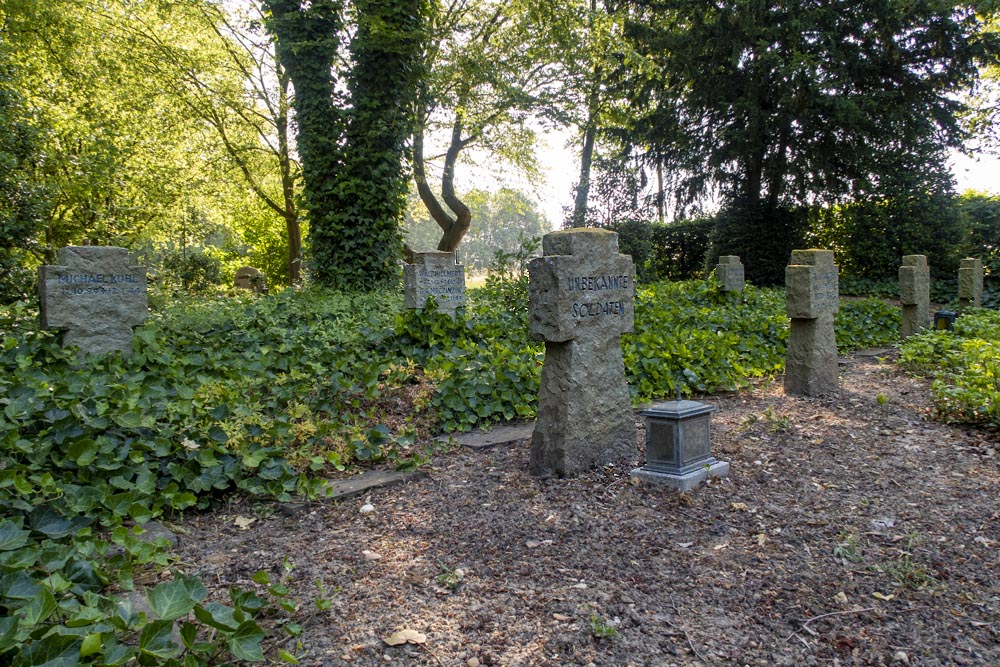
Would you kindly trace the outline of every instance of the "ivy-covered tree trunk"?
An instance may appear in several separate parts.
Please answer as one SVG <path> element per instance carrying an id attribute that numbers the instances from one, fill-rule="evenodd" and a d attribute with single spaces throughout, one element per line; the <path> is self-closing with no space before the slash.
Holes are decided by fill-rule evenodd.
<path id="1" fill-rule="evenodd" d="M 279 58 L 286 67 L 295 89 L 294 106 L 298 128 L 297 145 L 302 165 L 304 206 L 309 220 L 309 244 L 313 277 L 321 284 L 340 289 L 370 289 L 396 281 L 402 247 L 401 221 L 405 210 L 407 141 L 413 126 L 412 108 L 422 70 L 419 55 L 423 37 L 423 20 L 427 13 L 424 0 L 355 0 L 352 15 L 357 23 L 349 48 L 349 72 L 340 52 L 345 6 L 339 0 L 263 0 L 272 13 L 269 26 L 276 37 Z"/>
<path id="2" fill-rule="evenodd" d="M 310 238 L 314 261 L 318 269 L 335 260 L 329 248 L 336 243 L 335 235 L 330 234 L 327 218 L 340 204 L 330 183 L 339 175 L 342 160 L 341 147 L 346 120 L 343 110 L 334 104 L 334 65 L 340 45 L 340 33 L 343 27 L 343 4 L 338 0 L 314 0 L 307 9 L 297 0 L 265 0 L 264 4 L 271 14 L 268 28 L 274 36 L 278 60 L 291 80 L 295 93 L 293 105 L 296 113 L 295 120 L 298 128 L 297 147 L 302 168 L 303 186 L 303 204 L 310 223 Z M 290 273 L 294 271 L 297 258 L 291 256 L 295 245 L 290 224 Z"/>
<path id="3" fill-rule="evenodd" d="M 317 277 L 328 284 L 344 287 L 376 287 L 397 279 L 402 248 L 402 225 L 406 204 L 409 157 L 407 143 L 413 129 L 413 109 L 423 68 L 420 56 L 423 39 L 423 18 L 427 13 L 424 0 L 354 0 L 358 24 L 349 48 L 354 65 L 347 80 L 352 107 L 346 140 L 344 172 L 336 188 L 341 201 L 339 209 L 331 212 L 329 230 L 338 236 L 333 262 L 317 269 Z"/>

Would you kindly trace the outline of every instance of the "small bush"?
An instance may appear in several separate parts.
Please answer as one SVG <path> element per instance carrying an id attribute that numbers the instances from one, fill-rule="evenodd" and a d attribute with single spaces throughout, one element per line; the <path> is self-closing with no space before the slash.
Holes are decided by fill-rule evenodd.
<path id="1" fill-rule="evenodd" d="M 907 339 L 901 346 L 899 362 L 906 370 L 933 377 L 932 396 L 937 417 L 946 421 L 975 424 L 1000 428 L 1000 333 L 1000 312 L 977 309 L 962 315 L 955 323 L 954 331 L 930 331 Z"/>

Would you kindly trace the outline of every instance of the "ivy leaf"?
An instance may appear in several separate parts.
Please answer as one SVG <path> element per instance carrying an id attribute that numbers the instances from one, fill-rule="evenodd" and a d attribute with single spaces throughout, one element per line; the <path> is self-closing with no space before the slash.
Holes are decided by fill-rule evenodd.
<path id="1" fill-rule="evenodd" d="M 239 622 L 234 619 L 235 610 L 231 607 L 226 606 L 216 602 L 211 602 L 202 606 L 196 606 L 194 610 L 196 618 L 203 623 L 216 629 L 226 632 L 233 632 L 239 628 Z"/>
<path id="2" fill-rule="evenodd" d="M 265 635 L 259 626 L 253 621 L 246 621 L 240 625 L 234 634 L 227 641 L 230 649 L 234 656 L 242 660 L 257 662 L 264 660 L 263 652 L 260 644 Z"/>
<path id="3" fill-rule="evenodd" d="M 178 579 L 173 581 L 163 583 L 147 593 L 147 599 L 154 614 L 160 619 L 170 621 L 176 620 L 185 616 L 194 609 L 198 601 L 194 598 L 198 593 L 198 589 L 192 590 L 195 582 L 185 579 Z M 201 586 L 201 592 L 205 587 Z"/>
<path id="4" fill-rule="evenodd" d="M 35 531 L 39 532 L 52 539 L 60 539 L 73 534 L 91 522 L 87 518 L 79 516 L 69 519 L 57 513 L 49 506 L 43 505 L 32 511 L 28 516 L 30 525 Z"/>
<path id="5" fill-rule="evenodd" d="M 74 667 L 79 664 L 79 655 L 82 642 L 77 637 L 56 635 L 50 635 L 35 641 L 18 655 L 13 662 L 14 667 Z"/>
<path id="6" fill-rule="evenodd" d="M 0 617 L 0 652 L 5 651 L 15 645 L 18 625 L 18 621 L 17 617 L 11 616 Z"/>
<path id="7" fill-rule="evenodd" d="M 166 659 L 176 656 L 180 649 L 173 641 L 171 635 L 173 627 L 173 622 L 168 620 L 160 620 L 149 623 L 143 630 L 140 636 L 139 643 L 140 652 L 145 655 L 150 655 L 157 658 Z"/>
<path id="8" fill-rule="evenodd" d="M 36 625 L 50 616 L 57 610 L 57 604 L 55 598 L 48 589 L 42 588 L 38 593 L 26 606 L 21 608 L 19 612 L 25 625 L 30 626 Z"/>
<path id="9" fill-rule="evenodd" d="M 30 531 L 21 528 L 20 522 L 16 523 L 8 519 L 0 520 L 0 551 L 9 551 L 20 548 L 26 544 Z"/>

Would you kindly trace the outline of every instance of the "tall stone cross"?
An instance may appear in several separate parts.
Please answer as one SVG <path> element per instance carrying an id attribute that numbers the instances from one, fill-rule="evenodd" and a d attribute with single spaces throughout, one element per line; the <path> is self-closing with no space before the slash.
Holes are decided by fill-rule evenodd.
<path id="1" fill-rule="evenodd" d="M 960 267 L 958 271 L 958 293 L 960 309 L 966 309 L 972 307 L 980 307 L 982 302 L 983 284 L 984 278 L 982 261 L 977 258 L 967 258 L 961 260 Z"/>
<path id="2" fill-rule="evenodd" d="M 902 264 L 898 271 L 900 286 L 900 300 L 902 307 L 901 337 L 906 338 L 915 334 L 928 327 L 929 321 L 929 294 L 930 278 L 927 257 L 923 255 L 907 255 L 902 257 Z"/>
<path id="3" fill-rule="evenodd" d="M 43 328 L 63 330 L 62 343 L 64 347 L 77 346 L 82 353 L 101 354 L 116 351 L 129 355 L 132 350 L 133 327 L 145 321 L 148 315 L 147 276 L 145 267 L 129 265 L 129 251 L 124 248 L 99 246 L 70 246 L 58 250 L 59 265 L 47 265 L 39 267 L 40 320 Z"/>
<path id="4" fill-rule="evenodd" d="M 834 264 L 834 251 L 811 249 L 807 250 L 793 250 L 790 262 L 786 269 L 786 309 L 791 320 L 787 351 L 784 387 L 787 394 L 815 396 L 834 391 L 839 387 L 837 352 L 834 324 L 834 317 L 839 305 L 838 267 Z"/>
<path id="5" fill-rule="evenodd" d="M 632 330 L 634 319 L 634 266 L 630 256 L 619 254 L 617 233 L 600 229 L 575 229 L 548 233 L 543 239 L 543 256 L 529 263 L 530 333 L 533 339 L 545 341 L 545 357 L 539 394 L 538 417 L 531 444 L 530 473 L 540 476 L 571 476 L 603 464 L 629 462 L 637 457 L 635 418 L 631 409 L 620 342 L 621 334 Z"/>

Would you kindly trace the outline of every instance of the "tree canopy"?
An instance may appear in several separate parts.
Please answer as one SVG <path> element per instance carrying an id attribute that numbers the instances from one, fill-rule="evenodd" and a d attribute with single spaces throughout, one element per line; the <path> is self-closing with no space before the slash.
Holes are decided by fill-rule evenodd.
<path id="1" fill-rule="evenodd" d="M 628 35 L 641 58 L 641 67 L 620 67 L 619 82 L 629 90 L 631 139 L 679 176 L 675 195 L 684 203 L 717 191 L 726 201 L 742 201 L 752 206 L 841 201 L 884 191 L 894 172 L 901 170 L 939 177 L 946 149 L 962 145 L 960 93 L 969 89 L 978 77 L 977 65 L 995 54 L 995 44 L 969 2 L 870 0 L 849 3 L 766 0 L 703 2 L 699 0 L 629 0 Z"/>

